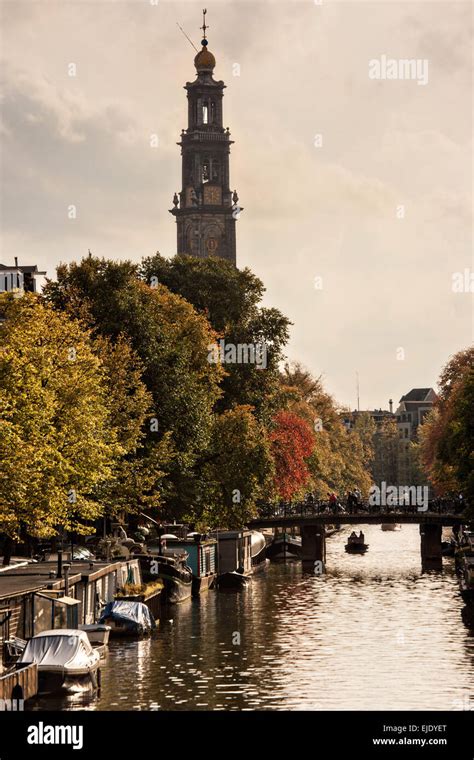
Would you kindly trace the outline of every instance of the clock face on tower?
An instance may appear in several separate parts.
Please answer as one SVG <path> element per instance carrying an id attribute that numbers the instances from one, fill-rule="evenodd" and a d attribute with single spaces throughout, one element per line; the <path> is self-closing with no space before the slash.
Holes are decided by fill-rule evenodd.
<path id="1" fill-rule="evenodd" d="M 222 194 L 220 186 L 204 185 L 204 205 L 221 205 L 222 201 Z"/>

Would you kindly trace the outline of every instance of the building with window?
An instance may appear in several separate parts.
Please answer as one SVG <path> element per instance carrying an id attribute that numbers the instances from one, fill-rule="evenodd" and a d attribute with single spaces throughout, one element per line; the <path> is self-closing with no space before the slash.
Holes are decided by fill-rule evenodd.
<path id="1" fill-rule="evenodd" d="M 45 271 L 39 271 L 37 265 L 19 265 L 17 256 L 14 260 L 14 265 L 10 266 L 6 265 L 0 263 L 0 292 L 11 292 L 21 294 L 25 292 L 39 292 L 39 278 L 47 274 Z"/>
<path id="2" fill-rule="evenodd" d="M 389 400 L 389 409 L 381 409 L 347 412 L 342 415 L 343 422 L 348 430 L 354 429 L 358 416 L 369 414 L 375 424 L 373 440 L 374 456 L 371 467 L 371 471 L 374 483 L 378 485 L 383 481 L 391 485 L 425 485 L 426 481 L 419 464 L 416 446 L 418 428 L 422 424 L 424 417 L 428 414 L 437 398 L 435 391 L 431 388 L 414 388 L 401 398 L 397 410 L 393 412 L 393 401 Z"/>

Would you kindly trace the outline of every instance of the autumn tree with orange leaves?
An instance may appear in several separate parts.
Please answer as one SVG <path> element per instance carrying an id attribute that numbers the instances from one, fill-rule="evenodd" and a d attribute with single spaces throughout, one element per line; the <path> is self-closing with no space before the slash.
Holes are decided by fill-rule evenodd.
<path id="1" fill-rule="evenodd" d="M 310 481 L 310 472 L 307 461 L 313 452 L 314 446 L 314 438 L 309 424 L 303 419 L 291 411 L 279 411 L 274 418 L 274 427 L 269 436 L 271 444 L 271 449 L 275 464 L 275 479 L 274 483 L 276 493 L 281 499 L 289 500 L 303 492 Z"/>
<path id="2" fill-rule="evenodd" d="M 472 508 L 474 500 L 474 347 L 456 353 L 442 371 L 439 382 L 439 397 L 433 409 L 426 419 L 419 433 L 421 459 L 426 472 L 438 495 L 446 495 L 453 492 L 461 492 Z"/>

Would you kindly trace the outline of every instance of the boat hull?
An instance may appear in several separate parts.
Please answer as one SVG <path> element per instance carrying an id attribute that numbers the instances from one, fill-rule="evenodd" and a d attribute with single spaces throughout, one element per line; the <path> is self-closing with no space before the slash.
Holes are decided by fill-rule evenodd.
<path id="1" fill-rule="evenodd" d="M 469 585 L 462 579 L 460 583 L 460 589 L 461 595 L 465 604 L 470 604 L 470 605 L 474 604 L 474 587 Z"/>
<path id="2" fill-rule="evenodd" d="M 161 579 L 163 583 L 163 596 L 162 598 L 164 603 L 178 603 L 190 598 L 192 594 L 193 578 L 192 571 L 187 567 L 178 563 L 170 561 L 170 557 L 154 554 L 148 555 L 140 555 L 140 564 L 144 580 L 154 580 Z"/>
<path id="3" fill-rule="evenodd" d="M 381 530 L 384 531 L 397 531 L 401 530 L 401 525 L 397 523 L 383 523 L 381 526 Z"/>
<path id="4" fill-rule="evenodd" d="M 198 596 L 202 593 L 207 591 L 214 586 L 217 577 L 216 574 L 209 574 L 211 575 L 199 577 L 193 576 L 192 581 L 192 596 Z"/>
<path id="5" fill-rule="evenodd" d="M 251 571 L 253 574 L 258 573 L 264 571 L 269 564 L 270 564 L 270 560 L 266 558 L 262 559 L 264 560 L 260 560 L 254 564 L 253 559 L 252 562 Z"/>
<path id="6" fill-rule="evenodd" d="M 69 693 L 92 692 L 100 688 L 100 669 L 98 665 L 83 673 L 69 673 L 61 671 L 55 671 L 38 669 L 38 695 L 57 693 Z"/>
<path id="7" fill-rule="evenodd" d="M 89 624 L 88 625 L 84 624 L 85 625 L 79 625 L 79 630 L 84 630 L 87 634 L 88 638 L 92 645 L 99 644 L 106 646 L 108 644 L 111 627 L 109 625 Z"/>
<path id="8" fill-rule="evenodd" d="M 345 547 L 345 551 L 349 553 L 358 554 L 362 554 L 366 552 L 370 545 L 366 544 L 346 544 Z"/>
<path id="9" fill-rule="evenodd" d="M 301 540 L 296 540 L 290 536 L 284 535 L 286 536 L 277 536 L 266 548 L 266 557 L 271 560 L 301 559 L 302 555 L 302 545 Z"/>
<path id="10" fill-rule="evenodd" d="M 173 604 L 181 602 L 192 597 L 192 578 L 188 581 L 185 582 L 178 578 L 168 576 L 160 575 L 164 584 L 164 602 Z"/>
<path id="11" fill-rule="evenodd" d="M 246 587 L 250 580 L 249 576 L 239 573 L 234 571 L 222 574 L 218 576 L 217 583 L 219 590 L 239 590 Z"/>

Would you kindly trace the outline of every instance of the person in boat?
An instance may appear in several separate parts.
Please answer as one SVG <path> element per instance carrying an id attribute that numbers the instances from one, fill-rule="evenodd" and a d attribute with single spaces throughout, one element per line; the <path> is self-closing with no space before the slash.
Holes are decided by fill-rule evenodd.
<path id="1" fill-rule="evenodd" d="M 350 539 L 356 539 L 357 537 L 357 535 L 355 531 L 351 531 L 353 532 L 350 535 Z"/>
<path id="2" fill-rule="evenodd" d="M 363 533 L 364 532 L 360 531 L 359 536 L 360 541 L 363 543 L 365 542 L 365 538 Z"/>

